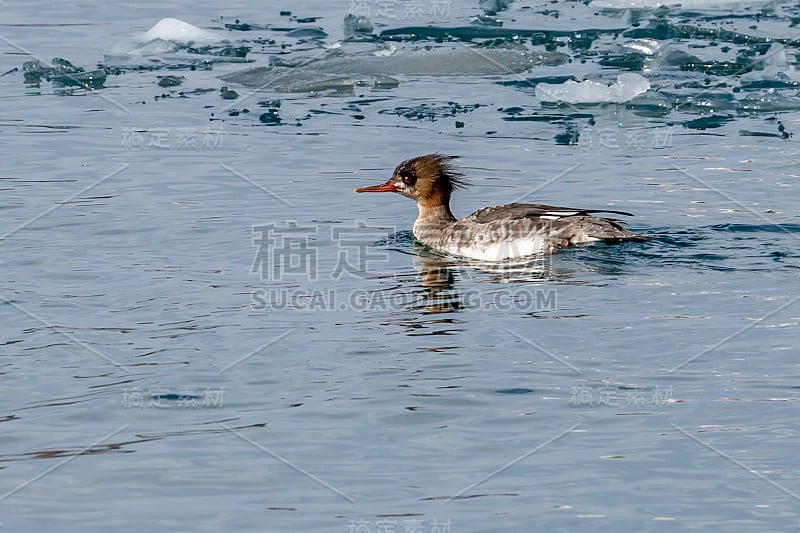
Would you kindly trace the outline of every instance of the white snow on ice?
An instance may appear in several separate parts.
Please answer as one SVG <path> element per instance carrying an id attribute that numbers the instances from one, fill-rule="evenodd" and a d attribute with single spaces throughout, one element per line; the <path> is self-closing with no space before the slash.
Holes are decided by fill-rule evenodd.
<path id="1" fill-rule="evenodd" d="M 157 39 L 182 43 L 197 42 L 206 43 L 217 42 L 223 39 L 215 32 L 199 28 L 179 19 L 173 18 L 164 18 L 137 39 L 147 42 Z"/>
<path id="2" fill-rule="evenodd" d="M 163 55 L 177 51 L 181 46 L 189 43 L 200 44 L 210 44 L 219 42 L 224 39 L 215 32 L 199 28 L 179 19 L 171 18 L 163 18 L 146 32 L 121 42 L 115 44 L 105 51 L 105 57 L 110 58 L 118 58 L 147 57 Z"/>

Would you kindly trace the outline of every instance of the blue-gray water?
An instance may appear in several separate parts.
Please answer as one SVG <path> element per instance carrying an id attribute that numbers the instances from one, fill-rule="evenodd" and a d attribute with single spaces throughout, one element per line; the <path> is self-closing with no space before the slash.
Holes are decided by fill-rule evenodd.
<path id="1" fill-rule="evenodd" d="M 269 63 L 267 57 L 322 54 L 320 41 L 300 41 L 275 30 L 225 31 L 236 20 L 279 28 L 322 27 L 329 45 L 342 37 L 342 19 L 353 7 L 367 11 L 376 31 L 412 26 L 461 27 L 480 12 L 475 3 L 422 2 L 422 16 L 405 12 L 406 3 L 378 3 L 148 2 L 126 5 L 5 1 L 0 6 L 0 71 L 10 73 L 0 78 L 1 220 L 0 345 L 0 522 L 3 531 L 587 531 L 796 531 L 800 525 L 798 316 L 798 87 L 790 80 L 745 81 L 774 38 L 783 38 L 794 63 L 797 5 L 747 3 L 732 10 L 606 11 L 579 3 L 516 3 L 498 14 L 505 28 L 567 31 L 520 39 L 532 50 L 565 52 L 570 61 L 511 75 L 439 77 L 395 74 L 396 88 L 356 87 L 352 94 L 287 94 L 223 83 L 218 76 Z M 482 206 L 521 201 L 632 211 L 629 227 L 653 237 L 645 243 L 577 248 L 515 270 L 437 257 L 415 243 L 409 231 L 417 208 L 398 195 L 354 195 L 353 187 L 381 182 L 405 158 L 434 151 L 457 155 L 474 187 L 455 196 L 454 210 L 460 217 Z M 710 63 L 640 71 L 653 85 L 644 103 L 587 107 L 544 105 L 533 96 L 536 79 L 568 76 L 612 81 L 622 68 L 598 64 L 631 38 L 620 32 L 650 27 L 656 37 Z M 224 33 L 234 46 L 249 46 L 250 64 L 215 62 L 209 70 L 166 59 L 148 69 L 123 68 L 104 59 L 103 50 L 171 16 Z M 109 68 L 105 84 L 96 90 L 23 81 L 22 63 L 61 57 L 84 69 Z M 401 46 L 468 46 L 442 36 L 392 41 Z M 166 74 L 185 78 L 178 88 L 156 85 Z M 585 29 L 622 29 L 599 34 L 581 49 Z M 729 29 L 731 34 L 692 33 L 684 27 Z M 232 101 L 220 98 L 223 85 L 239 93 Z"/>

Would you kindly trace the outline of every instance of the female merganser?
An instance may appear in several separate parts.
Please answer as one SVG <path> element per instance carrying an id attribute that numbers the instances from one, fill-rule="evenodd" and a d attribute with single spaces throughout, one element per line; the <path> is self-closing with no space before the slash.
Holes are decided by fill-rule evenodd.
<path id="1" fill-rule="evenodd" d="M 354 192 L 396 192 L 417 202 L 419 214 L 413 226 L 413 234 L 418 240 L 434 249 L 457 255 L 485 261 L 496 261 L 553 252 L 573 244 L 595 242 L 617 243 L 623 240 L 645 238 L 623 228 L 619 220 L 589 216 L 595 213 L 609 213 L 628 216 L 632 215 L 623 211 L 575 209 L 535 204 L 514 203 L 506 205 L 482 208 L 461 220 L 454 218 L 449 206 L 452 191 L 468 186 L 462 174 L 455 169 L 451 161 L 457 157 L 438 154 L 428 154 L 405 161 L 396 167 L 390 179 L 385 184 L 356 188 Z"/>

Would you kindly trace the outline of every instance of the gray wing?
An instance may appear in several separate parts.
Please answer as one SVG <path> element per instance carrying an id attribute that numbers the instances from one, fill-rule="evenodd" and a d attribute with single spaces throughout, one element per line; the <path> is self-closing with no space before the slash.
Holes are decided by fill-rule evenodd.
<path id="1" fill-rule="evenodd" d="M 533 204 L 513 203 L 506 205 L 483 208 L 471 214 L 468 218 L 475 222 L 483 224 L 490 223 L 499 220 L 511 221 L 515 220 L 540 218 L 544 221 L 551 221 L 572 216 L 583 216 L 601 213 L 606 213 L 627 216 L 634 216 L 630 213 L 621 211 L 611 210 L 578 209 L 574 208 L 550 206 L 541 204 Z"/>
<path id="2" fill-rule="evenodd" d="M 595 213 L 610 213 L 627 216 L 633 216 L 626 212 L 611 210 L 589 210 L 557 207 L 538 204 L 525 204 L 516 203 L 480 209 L 452 226 L 453 233 L 471 238 L 479 235 L 488 240 L 505 239 L 531 238 L 536 235 L 546 235 L 552 246 L 557 249 L 574 244 L 601 240 L 609 242 L 640 237 L 638 235 L 624 228 L 619 220 L 592 216 Z"/>

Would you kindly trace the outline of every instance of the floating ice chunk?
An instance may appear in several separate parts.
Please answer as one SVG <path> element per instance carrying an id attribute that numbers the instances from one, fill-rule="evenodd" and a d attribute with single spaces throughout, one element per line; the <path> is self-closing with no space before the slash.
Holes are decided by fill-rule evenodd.
<path id="1" fill-rule="evenodd" d="M 793 66 L 794 58 L 787 57 L 787 51 L 781 43 L 772 43 L 769 49 L 761 56 L 757 60 L 758 69 L 747 73 L 741 76 L 741 83 L 743 87 L 753 88 L 762 87 L 768 88 L 783 87 L 797 87 L 800 83 L 800 72 Z"/>
<path id="2" fill-rule="evenodd" d="M 487 48 L 443 47 L 431 49 L 399 49 L 392 43 L 388 48 L 350 54 L 335 51 L 325 57 L 311 60 L 294 56 L 290 61 L 273 54 L 269 67 L 258 67 L 221 76 L 226 81 L 252 87 L 266 88 L 291 92 L 328 90 L 332 88 L 360 86 L 364 83 L 383 88 L 394 87 L 398 82 L 393 76 L 483 76 L 523 72 L 541 64 L 552 65 L 561 64 L 569 58 L 566 54 L 555 52 L 530 52 L 524 47 L 507 48 L 503 47 Z"/>
<path id="3" fill-rule="evenodd" d="M 194 45 L 208 45 L 222 41 L 222 37 L 215 32 L 198 28 L 184 21 L 173 18 L 164 18 L 144 33 L 113 45 L 104 52 L 107 59 L 130 59 L 134 57 L 140 57 L 161 56 L 175 52 L 185 47 L 190 43 Z"/>
<path id="4" fill-rule="evenodd" d="M 741 5 L 757 5 L 773 1 L 771 0 L 592 0 L 589 7 L 598 8 L 623 9 L 656 9 L 662 6 L 678 6 L 684 9 L 712 9 L 716 8 L 725 9 Z"/>
<path id="5" fill-rule="evenodd" d="M 319 28 L 305 27 L 301 28 L 296 28 L 289 31 L 285 32 L 285 36 L 297 39 L 310 40 L 321 40 L 329 35 L 323 30 Z"/>
<path id="6" fill-rule="evenodd" d="M 55 85 L 66 86 L 76 86 L 88 89 L 101 89 L 106 79 L 106 74 L 104 70 L 100 69 L 87 72 L 81 67 L 76 67 L 67 60 L 59 58 L 53 58 L 50 65 L 44 65 L 37 59 L 23 63 L 23 72 L 25 83 L 38 85 L 43 77 Z"/>
<path id="7" fill-rule="evenodd" d="M 483 10 L 485 14 L 494 15 L 502 11 L 507 9 L 513 0 L 479 0 L 479 7 Z"/>
<path id="8" fill-rule="evenodd" d="M 647 56 L 653 56 L 660 52 L 664 44 L 655 39 L 643 38 L 641 39 L 636 39 L 627 41 L 622 44 L 624 48 L 640 53 Z"/>
<path id="9" fill-rule="evenodd" d="M 737 102 L 736 110 L 741 113 L 775 112 L 794 111 L 800 110 L 800 99 L 794 98 L 786 97 L 772 90 L 767 90 L 754 95 L 748 95 Z"/>
<path id="10" fill-rule="evenodd" d="M 373 31 L 373 26 L 369 19 L 363 16 L 357 16 L 353 14 L 349 14 L 344 18 L 344 22 L 343 24 L 345 37 L 351 37 L 355 35 L 370 35 Z"/>
<path id="11" fill-rule="evenodd" d="M 171 18 L 164 18 L 137 39 L 140 41 L 147 42 L 157 39 L 181 43 L 185 44 L 190 42 L 201 43 L 209 43 L 221 41 L 223 39 L 215 32 L 199 28 L 179 19 Z"/>
<path id="12" fill-rule="evenodd" d="M 581 82 L 569 80 L 562 84 L 551 84 L 541 83 L 536 86 L 536 95 L 540 100 L 548 102 L 562 102 L 572 104 L 586 104 L 619 103 L 626 102 L 647 91 L 650 87 L 649 82 L 643 76 L 633 73 L 622 73 L 617 76 L 617 81 L 609 85 L 589 80 Z"/>
<path id="13" fill-rule="evenodd" d="M 764 55 L 761 64 L 763 69 L 761 73 L 763 78 L 769 80 L 796 81 L 800 80 L 800 74 L 788 60 L 784 46 L 780 43 L 773 43 Z"/>
<path id="14" fill-rule="evenodd" d="M 176 51 L 180 47 L 175 43 L 170 42 L 160 39 L 155 39 L 147 42 L 141 42 L 137 40 L 128 40 L 114 44 L 107 49 L 104 54 L 107 59 L 128 59 L 134 56 L 149 56 L 162 55 Z"/>
<path id="15" fill-rule="evenodd" d="M 294 68 L 279 66 L 272 67 L 259 67 L 222 76 L 224 80 L 246 86 L 268 88 L 283 92 L 301 93 L 306 92 L 325 92 L 329 91 L 352 94 L 354 87 L 365 87 L 370 86 L 383 89 L 396 87 L 399 82 L 395 79 L 385 75 L 339 76 L 327 75 L 313 72 L 300 68 Z"/>
<path id="16" fill-rule="evenodd" d="M 144 42 L 138 48 L 139 53 L 144 56 L 151 56 L 162 55 L 176 51 L 179 47 L 176 43 L 158 38 Z"/>
<path id="17" fill-rule="evenodd" d="M 486 48 L 445 47 L 427 50 L 423 49 L 395 49 L 391 55 L 358 54 L 350 56 L 324 58 L 308 64 L 306 68 L 332 73 L 384 74 L 388 75 L 451 76 L 478 76 L 517 73 L 525 71 L 542 64 L 559 64 L 565 61 L 566 55 L 556 52 L 530 52 L 524 47 L 511 49 L 502 47 Z"/>
<path id="18" fill-rule="evenodd" d="M 386 57 L 391 56 L 395 54 L 398 48 L 393 44 L 391 43 L 383 48 L 375 51 L 372 53 L 377 57 Z"/>

